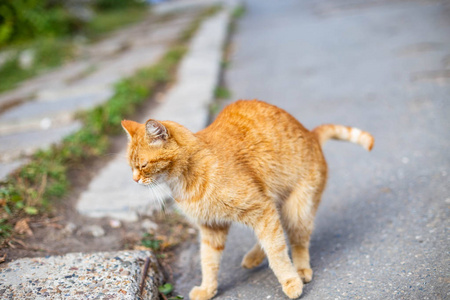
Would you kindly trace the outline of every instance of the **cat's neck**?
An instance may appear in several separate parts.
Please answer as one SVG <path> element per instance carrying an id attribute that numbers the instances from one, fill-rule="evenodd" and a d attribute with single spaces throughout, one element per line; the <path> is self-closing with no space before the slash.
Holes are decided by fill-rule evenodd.
<path id="1" fill-rule="evenodd" d="M 192 201 L 199 201 L 208 196 L 212 189 L 214 182 L 218 175 L 218 159 L 209 148 L 207 144 L 200 139 L 197 139 L 196 144 L 191 146 L 186 152 L 186 156 L 183 160 L 182 166 L 180 166 L 180 172 L 177 177 L 170 178 L 167 182 L 172 191 L 173 196 L 177 202 Z"/>

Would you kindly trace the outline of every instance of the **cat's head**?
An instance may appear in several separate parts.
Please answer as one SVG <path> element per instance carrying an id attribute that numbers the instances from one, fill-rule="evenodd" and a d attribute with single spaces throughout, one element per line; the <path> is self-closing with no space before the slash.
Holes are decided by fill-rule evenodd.
<path id="1" fill-rule="evenodd" d="M 129 163 L 132 169 L 133 178 L 136 182 L 146 185 L 169 179 L 171 177 L 178 176 L 181 171 L 181 165 L 186 155 L 186 148 L 189 147 L 189 140 L 194 137 L 188 130 L 176 123 L 167 121 L 163 122 L 149 119 L 144 125 L 133 121 L 125 120 L 122 121 L 122 126 L 128 135 L 129 141 L 127 154 Z"/>

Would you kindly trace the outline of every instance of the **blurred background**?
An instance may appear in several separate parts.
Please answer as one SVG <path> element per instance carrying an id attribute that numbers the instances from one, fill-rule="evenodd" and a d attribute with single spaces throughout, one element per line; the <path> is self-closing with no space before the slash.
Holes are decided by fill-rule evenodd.
<path id="1" fill-rule="evenodd" d="M 148 12 L 148 8 L 152 1 L 124 0 L 1 0 L 0 8 L 0 92 L 13 88 L 17 83 L 61 64 L 82 54 L 82 46 L 92 42 L 111 31 L 142 20 Z"/>
<path id="2" fill-rule="evenodd" d="M 358 127 L 375 135 L 375 147 L 369 154 L 356 145 L 331 141 L 323 148 L 330 170 L 328 184 L 316 220 L 316 228 L 311 241 L 311 263 L 315 273 L 313 281 L 305 286 L 303 299 L 448 299 L 450 266 L 448 230 L 450 214 L 450 0 L 248 0 L 244 1 L 184 0 L 150 1 L 116 0 L 0 0 L 0 246 L 0 260 L 80 251 L 84 252 L 130 249 L 152 249 L 160 255 L 173 258 L 174 281 L 180 294 L 186 297 L 192 286 L 199 284 L 201 274 L 195 230 L 174 209 L 159 217 L 148 206 L 156 197 L 135 185 L 125 158 L 126 138 L 119 125 L 123 118 L 144 121 L 150 117 L 177 121 L 195 132 L 208 124 L 225 105 L 238 99 L 261 99 L 283 108 L 310 129 L 323 123 L 334 123 Z M 241 258 L 253 244 L 252 232 L 241 227 L 232 227 L 219 277 L 219 299 L 285 299 L 267 262 L 250 271 L 240 268 Z"/>

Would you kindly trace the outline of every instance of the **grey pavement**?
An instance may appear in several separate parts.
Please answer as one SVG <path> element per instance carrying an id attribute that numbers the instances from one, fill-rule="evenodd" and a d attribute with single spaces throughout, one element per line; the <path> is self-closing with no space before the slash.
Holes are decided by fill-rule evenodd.
<path id="1" fill-rule="evenodd" d="M 311 244 L 311 262 L 314 272 L 313 281 L 305 286 L 302 299 L 450 299 L 449 223 L 450 187 L 449 181 L 450 165 L 450 79 L 449 75 L 450 39 L 450 7 L 448 1 L 386 1 L 374 0 L 284 1 L 248 0 L 246 14 L 240 22 L 234 38 L 231 63 L 225 78 L 234 100 L 259 98 L 284 108 L 310 129 L 322 123 L 334 123 L 356 126 L 372 133 L 375 138 L 374 150 L 369 154 L 355 144 L 330 141 L 324 148 L 330 171 L 328 184 L 319 209 Z M 242 257 L 255 241 L 251 230 L 236 225 L 231 230 L 220 269 L 218 294 L 214 299 L 286 299 L 267 262 L 252 270 L 245 270 L 240 267 Z M 192 244 L 179 255 L 177 291 L 186 297 L 193 286 L 200 284 L 201 279 L 197 244 Z"/>
<path id="2" fill-rule="evenodd" d="M 149 251 L 120 251 L 116 252 L 101 252 L 92 254 L 72 253 L 61 256 L 55 256 L 36 258 L 27 258 L 14 261 L 0 271 L 0 299 L 21 299 L 25 300 L 44 299 L 124 299 L 131 300 L 144 299 L 159 300 L 158 286 L 163 285 L 163 276 L 154 252 Z M 142 294 L 140 292 L 141 281 L 145 270 L 144 266 L 147 258 L 149 259 L 149 267 L 146 271 Z"/>

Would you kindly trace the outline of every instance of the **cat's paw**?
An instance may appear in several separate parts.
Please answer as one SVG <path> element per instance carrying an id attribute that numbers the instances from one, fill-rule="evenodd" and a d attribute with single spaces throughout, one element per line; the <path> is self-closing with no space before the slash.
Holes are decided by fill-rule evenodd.
<path id="1" fill-rule="evenodd" d="M 299 275 L 304 283 L 309 283 L 312 279 L 313 273 L 312 269 L 308 268 L 304 268 L 306 269 L 298 269 L 297 271 Z"/>
<path id="2" fill-rule="evenodd" d="M 244 256 L 242 261 L 241 264 L 242 267 L 249 269 L 256 267 L 262 263 L 265 257 L 265 255 L 256 254 L 256 253 L 249 252 Z"/>
<path id="3" fill-rule="evenodd" d="M 214 289 L 212 290 L 197 286 L 196 286 L 190 291 L 189 296 L 189 298 L 192 300 L 208 300 L 212 298 L 213 298 L 217 291 L 218 290 Z"/>
<path id="4" fill-rule="evenodd" d="M 303 287 L 303 283 L 300 277 L 295 277 L 287 280 L 283 283 L 282 284 L 282 289 L 283 291 L 289 298 L 294 299 L 298 298 L 302 293 Z"/>

